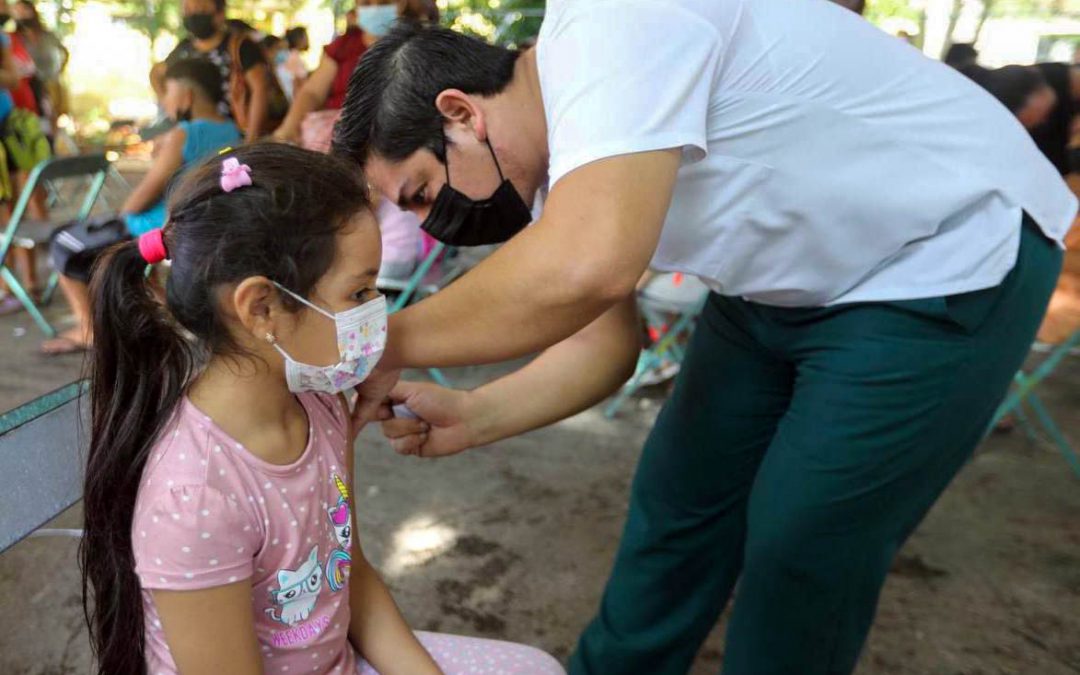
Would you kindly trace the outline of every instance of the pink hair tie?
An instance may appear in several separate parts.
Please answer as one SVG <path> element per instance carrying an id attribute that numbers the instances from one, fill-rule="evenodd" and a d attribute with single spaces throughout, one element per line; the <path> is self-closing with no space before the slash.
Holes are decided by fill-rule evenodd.
<path id="1" fill-rule="evenodd" d="M 224 160 L 222 166 L 222 171 L 220 184 L 223 191 L 227 193 L 244 186 L 249 186 L 253 184 L 250 175 L 251 168 L 245 164 L 240 164 L 238 160 L 234 157 L 229 157 Z"/>
<path id="2" fill-rule="evenodd" d="M 148 264 L 155 264 L 167 259 L 168 255 L 163 236 L 163 231 L 160 227 L 149 231 L 141 235 L 138 240 L 138 248 L 140 253 Z"/>

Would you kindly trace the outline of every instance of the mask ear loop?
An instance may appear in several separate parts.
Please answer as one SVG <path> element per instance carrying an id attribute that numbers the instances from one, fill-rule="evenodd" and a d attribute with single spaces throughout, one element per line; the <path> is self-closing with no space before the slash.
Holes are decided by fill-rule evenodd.
<path id="1" fill-rule="evenodd" d="M 499 162 L 488 137 L 485 137 L 485 142 L 493 159 L 499 175 L 500 182 L 505 182 L 505 178 L 503 173 Z"/>
<path id="2" fill-rule="evenodd" d="M 275 287 L 291 296 L 298 301 L 332 320 L 336 320 L 334 314 L 328 312 L 288 289 L 276 282 L 272 282 Z"/>
<path id="3" fill-rule="evenodd" d="M 451 186 L 449 171 L 449 144 L 443 129 L 443 138 L 444 168 L 446 179 L 446 185 Z M 485 141 L 496 167 L 500 179 L 500 183 L 505 182 L 505 176 L 501 170 L 501 166 L 495 153 L 488 137 L 485 137 Z"/>

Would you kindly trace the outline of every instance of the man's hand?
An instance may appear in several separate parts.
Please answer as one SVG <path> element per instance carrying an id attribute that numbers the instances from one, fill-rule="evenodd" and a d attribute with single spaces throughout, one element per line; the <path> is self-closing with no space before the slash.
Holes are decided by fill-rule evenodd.
<path id="1" fill-rule="evenodd" d="M 483 443 L 479 430 L 482 412 L 471 392 L 444 388 L 433 384 L 412 382 L 400 382 L 389 395 L 393 405 L 404 404 L 420 419 L 398 418 L 384 419 L 382 426 L 383 433 L 389 439 L 394 450 L 400 454 L 427 457 L 437 457 L 451 455 Z M 389 414 L 384 410 L 382 417 Z"/>

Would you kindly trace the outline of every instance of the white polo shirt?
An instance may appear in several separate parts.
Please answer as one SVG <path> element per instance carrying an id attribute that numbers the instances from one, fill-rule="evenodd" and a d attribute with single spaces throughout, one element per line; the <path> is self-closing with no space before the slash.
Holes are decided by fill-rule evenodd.
<path id="1" fill-rule="evenodd" d="M 962 76 L 827 0 L 549 0 L 538 44 L 538 65 L 549 134 L 551 186 L 574 169 L 601 158 L 681 146 L 684 159 L 653 265 L 658 269 L 696 274 L 718 292 L 778 306 L 817 306 L 844 302 L 910 299 L 960 293 L 998 285 L 1016 261 L 1022 211 L 1029 213 L 1049 238 L 1061 242 L 1077 210 L 1077 201 L 1019 123 L 996 100 Z"/>

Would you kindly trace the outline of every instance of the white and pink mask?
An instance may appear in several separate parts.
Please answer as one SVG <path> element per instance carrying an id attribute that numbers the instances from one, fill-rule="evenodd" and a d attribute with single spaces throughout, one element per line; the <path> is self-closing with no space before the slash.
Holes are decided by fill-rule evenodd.
<path id="1" fill-rule="evenodd" d="M 340 362 L 329 366 L 316 366 L 296 361 L 278 345 L 273 345 L 286 361 L 286 376 L 289 389 L 293 392 L 314 391 L 335 394 L 351 389 L 364 381 L 379 362 L 385 349 L 387 334 L 387 306 L 383 296 L 343 312 L 330 313 L 278 284 L 278 288 L 312 309 L 335 322 Z"/>

